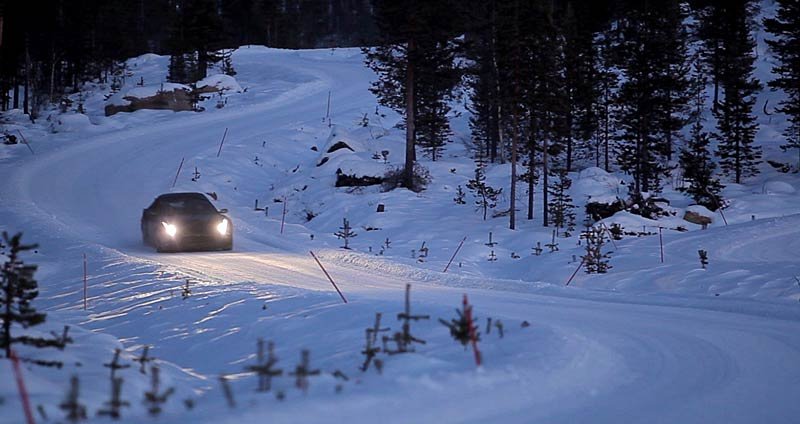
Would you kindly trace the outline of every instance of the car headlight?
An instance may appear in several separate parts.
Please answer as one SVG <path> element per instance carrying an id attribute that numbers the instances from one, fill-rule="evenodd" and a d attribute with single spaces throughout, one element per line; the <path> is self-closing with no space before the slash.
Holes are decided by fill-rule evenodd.
<path id="1" fill-rule="evenodd" d="M 217 230 L 222 236 L 227 235 L 228 231 L 228 221 L 227 219 L 223 219 L 217 226 Z"/>
<path id="2" fill-rule="evenodd" d="M 175 237 L 177 233 L 177 228 L 174 224 L 170 224 L 165 222 L 162 222 L 163 227 L 164 226 L 166 234 L 170 236 L 171 237 Z"/>

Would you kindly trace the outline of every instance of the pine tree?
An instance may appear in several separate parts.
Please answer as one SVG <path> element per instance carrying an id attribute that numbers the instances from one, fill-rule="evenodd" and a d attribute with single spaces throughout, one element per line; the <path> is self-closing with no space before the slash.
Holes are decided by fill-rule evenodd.
<path id="1" fill-rule="evenodd" d="M 599 95 L 595 106 L 598 122 L 595 149 L 595 166 L 603 168 L 607 172 L 611 172 L 611 160 L 612 142 L 616 129 L 616 123 L 614 119 L 615 112 L 614 108 L 617 103 L 616 95 L 619 83 L 619 76 L 615 70 L 613 42 L 610 32 L 607 28 L 605 33 L 599 36 L 597 46 L 599 50 L 597 63 L 598 71 Z"/>
<path id="2" fill-rule="evenodd" d="M 7 260 L 3 265 L 1 282 L 2 294 L 2 311 L 0 315 L 2 319 L 2 332 L 0 332 L 0 348 L 4 349 L 5 357 L 10 358 L 12 345 L 18 343 L 40 347 L 46 345 L 46 340 L 24 336 L 12 337 L 12 325 L 16 324 L 26 328 L 45 322 L 46 314 L 38 312 L 30 303 L 38 296 L 38 284 L 34 278 L 34 274 L 37 268 L 35 265 L 26 265 L 21 258 L 22 253 L 35 249 L 37 245 L 24 245 L 21 241 L 21 234 L 10 236 L 3 231 L 3 240 L 8 249 Z"/>
<path id="3" fill-rule="evenodd" d="M 557 176 L 557 180 L 550 186 L 550 201 L 547 206 L 550 211 L 550 223 L 558 229 L 564 229 L 563 236 L 568 238 L 575 227 L 575 215 L 573 202 L 569 192 L 572 182 L 566 170 L 562 168 L 554 172 L 554 176 Z"/>
<path id="4" fill-rule="evenodd" d="M 473 191 L 476 206 L 478 210 L 483 210 L 483 220 L 487 220 L 488 209 L 493 209 L 497 204 L 497 200 L 502 191 L 502 188 L 496 189 L 490 186 L 486 183 L 485 170 L 480 161 L 479 161 L 476 166 L 474 179 L 468 181 L 467 188 Z"/>
<path id="5" fill-rule="evenodd" d="M 711 210 L 716 210 L 719 203 L 719 194 L 723 186 L 713 175 L 717 165 L 711 160 L 711 152 L 709 151 L 710 135 L 703 130 L 703 111 L 706 99 L 704 92 L 706 83 L 706 79 L 700 70 L 698 64 L 695 68 L 693 79 L 693 102 L 694 112 L 692 118 L 693 122 L 689 139 L 681 152 L 679 160 L 683 173 L 684 179 L 689 182 L 690 186 L 680 189 L 693 198 L 697 204 L 702 205 Z"/>
<path id="6" fill-rule="evenodd" d="M 610 254 L 602 251 L 606 240 L 605 230 L 601 227 L 593 227 L 587 226 L 586 230 L 582 233 L 581 238 L 585 239 L 585 249 L 586 253 L 582 258 L 585 268 L 585 272 L 589 274 L 602 273 L 607 273 L 611 266 L 609 263 Z"/>
<path id="7" fill-rule="evenodd" d="M 590 146 L 590 140 L 594 137 L 598 127 L 598 118 L 596 105 L 601 94 L 601 74 L 598 68 L 598 50 L 590 21 L 592 17 L 588 15 L 592 11 L 577 7 L 571 2 L 567 2 L 566 9 L 561 23 L 564 48 L 564 72 L 566 99 L 565 117 L 566 121 L 565 160 L 566 172 L 573 171 L 573 163 L 579 156 L 579 152 L 587 151 Z"/>
<path id="8" fill-rule="evenodd" d="M 800 169 L 800 2 L 793 0 L 777 0 L 778 8 L 776 17 L 765 20 L 765 27 L 775 38 L 766 41 L 775 54 L 779 63 L 773 68 L 773 72 L 778 75 L 775 79 L 769 82 L 770 87 L 778 88 L 784 91 L 787 96 L 780 104 L 777 110 L 787 115 L 790 124 L 785 130 L 786 143 L 781 147 L 785 150 L 790 149 L 798 149 L 798 169 Z"/>
<path id="9" fill-rule="evenodd" d="M 376 47 L 364 49 L 367 66 L 378 74 L 378 80 L 373 83 L 371 91 L 377 95 L 380 103 L 405 114 L 406 138 L 405 161 L 403 171 L 403 187 L 414 189 L 413 175 L 416 153 L 415 149 L 419 135 L 436 155 L 449 134 L 449 126 L 442 117 L 448 111 L 447 99 L 458 79 L 454 66 L 454 56 L 457 45 L 452 42 L 457 32 L 459 3 L 454 0 L 431 2 L 421 2 L 414 0 L 377 0 L 375 5 L 379 39 Z"/>
<path id="10" fill-rule="evenodd" d="M 753 24 L 751 20 L 754 10 L 751 2 L 742 0 L 728 6 L 725 10 L 723 49 L 723 67 L 720 78 L 720 84 L 725 96 L 714 113 L 717 121 L 717 132 L 714 137 L 718 140 L 717 154 L 720 158 L 720 166 L 725 175 L 733 175 L 735 184 L 741 183 L 744 178 L 758 174 L 758 167 L 761 157 L 761 146 L 753 146 L 754 138 L 758 128 L 758 124 L 752 110 L 755 104 L 761 85 L 753 76 L 755 58 L 754 53 L 755 42 L 751 34 Z"/>
<path id="11" fill-rule="evenodd" d="M 474 142 L 491 163 L 504 160 L 501 154 L 502 144 L 501 124 L 502 118 L 501 97 L 498 63 L 498 56 L 500 48 L 498 41 L 498 3 L 502 0 L 479 0 L 471 3 L 466 10 L 472 23 L 468 35 L 469 41 L 466 45 L 466 56 L 472 61 L 466 72 L 466 81 L 470 96 L 469 108 L 471 112 L 470 125 Z"/>
<path id="12" fill-rule="evenodd" d="M 660 191 L 662 178 L 669 173 L 668 161 L 671 155 L 675 137 L 685 122 L 682 118 L 688 88 L 686 58 L 686 35 L 682 28 L 683 14 L 677 1 L 672 0 L 656 3 L 648 3 L 631 9 L 620 24 L 621 28 L 618 58 L 625 77 L 619 91 L 616 121 L 621 132 L 618 137 L 619 147 L 618 163 L 623 170 L 634 176 L 634 192 Z"/>

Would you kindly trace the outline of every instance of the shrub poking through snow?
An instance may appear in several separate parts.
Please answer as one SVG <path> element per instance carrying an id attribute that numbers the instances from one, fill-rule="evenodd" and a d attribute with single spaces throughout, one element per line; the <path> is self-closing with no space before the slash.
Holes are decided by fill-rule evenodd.
<path id="1" fill-rule="evenodd" d="M 597 273 L 606 273 L 611 267 L 608 260 L 610 257 L 608 253 L 603 253 L 602 249 L 606 241 L 604 228 L 587 226 L 586 230 L 582 233 L 581 238 L 586 240 L 585 246 L 586 254 L 582 257 L 586 273 L 590 274 Z"/>
<path id="2" fill-rule="evenodd" d="M 140 363 L 140 374 L 146 374 L 146 365 L 155 359 L 149 356 L 149 350 L 150 346 L 144 345 L 143 352 L 141 356 L 135 359 L 135 361 Z"/>
<path id="3" fill-rule="evenodd" d="M 414 192 L 422 192 L 432 180 L 432 177 L 429 170 L 420 164 L 415 162 L 413 169 L 412 176 L 412 187 L 408 189 Z M 400 187 L 404 187 L 404 171 L 403 167 L 396 167 L 387 171 L 383 177 L 382 187 L 383 191 L 390 191 Z"/>
<path id="4" fill-rule="evenodd" d="M 460 309 L 456 309 L 457 317 L 449 319 L 449 322 L 440 318 L 439 322 L 450 330 L 450 335 L 466 349 L 471 340 L 471 329 L 474 324 L 467 319 L 467 313 L 466 308 L 472 308 L 472 306 L 468 305 Z M 491 325 L 491 319 L 488 320 L 487 327 L 487 333 Z M 480 337 L 479 333 L 475 329 L 476 338 L 479 339 Z M 472 316 L 472 321 L 477 320 L 478 319 Z"/>
<path id="5" fill-rule="evenodd" d="M 274 368 L 278 360 L 274 353 L 274 343 L 270 341 L 267 346 L 267 357 L 265 361 L 264 356 L 264 343 L 263 339 L 259 339 L 257 345 L 257 364 L 246 367 L 247 371 L 255 372 L 258 377 L 258 387 L 257 391 L 262 392 L 269 392 L 271 389 L 272 378 L 283 375 L 283 370 L 281 369 Z"/>
<path id="6" fill-rule="evenodd" d="M 129 402 L 121 400 L 121 391 L 123 382 L 123 378 L 115 378 L 111 377 L 111 395 L 109 401 L 105 402 L 105 407 L 98 411 L 98 416 L 108 416 L 114 419 L 118 419 L 121 417 L 120 408 L 130 406 Z"/>
<path id="7" fill-rule="evenodd" d="M 87 419 L 86 407 L 79 402 L 79 380 L 77 376 L 73 375 L 70 380 L 70 388 L 64 401 L 59 406 L 60 409 L 65 412 L 65 420 L 72 423 L 76 423 Z"/>
<path id="8" fill-rule="evenodd" d="M 339 239 L 344 239 L 344 245 L 340 247 L 350 250 L 349 243 L 350 238 L 356 237 L 357 235 L 352 229 L 347 219 L 343 217 L 343 226 L 339 227 L 339 231 L 333 234 Z"/>
<path id="9" fill-rule="evenodd" d="M 375 367 L 378 372 L 382 372 L 382 361 L 374 357 L 382 350 L 377 344 L 377 342 L 379 333 L 389 331 L 389 328 L 381 328 L 380 324 L 382 313 L 376 313 L 374 326 L 365 330 L 366 340 L 365 348 L 361 353 L 365 356 L 365 360 L 360 369 L 365 372 L 369 369 L 370 364 L 374 362 Z"/>
<path id="10" fill-rule="evenodd" d="M 405 303 L 404 312 L 397 314 L 398 320 L 402 321 L 402 331 L 396 333 L 391 337 L 383 336 L 383 352 L 390 354 L 396 354 L 400 353 L 413 352 L 413 343 L 425 344 L 425 341 L 412 335 L 410 329 L 411 325 L 411 321 L 425 320 L 430 319 L 430 315 L 412 315 L 410 311 L 410 284 L 407 284 L 405 292 Z M 389 342 L 394 342 L 395 348 L 391 350 L 388 346 Z"/>
<path id="11" fill-rule="evenodd" d="M 150 415 L 154 417 L 158 416 L 162 411 L 162 406 L 174 392 L 173 386 L 162 392 L 159 392 L 160 388 L 160 369 L 156 366 L 151 367 L 151 389 L 145 393 L 144 402 Z"/>
<path id="12" fill-rule="evenodd" d="M 120 349 L 115 349 L 114 355 L 112 361 L 109 363 L 103 365 L 110 369 L 110 376 L 111 380 L 114 380 L 117 370 L 129 368 L 132 365 L 128 364 L 121 365 L 119 362 L 121 351 Z"/>
<path id="13" fill-rule="evenodd" d="M 48 339 L 26 335 L 12 336 L 12 326 L 17 325 L 27 328 L 43 323 L 46 318 L 46 314 L 38 312 L 30 303 L 38 296 L 38 284 L 34 277 L 37 266 L 33 265 L 26 265 L 21 258 L 22 253 L 35 249 L 38 245 L 23 245 L 21 239 L 21 233 L 11 236 L 3 231 L 3 244 L 8 248 L 7 259 L 0 272 L 0 288 L 2 292 L 2 308 L 0 312 L 0 317 L 2 324 L 0 331 L 0 349 L 4 349 L 6 358 L 10 358 L 11 350 L 14 344 L 19 344 L 31 346 L 38 348 L 47 347 L 56 347 L 62 349 L 69 340 L 66 329 L 63 338 L 56 335 L 54 339 Z M 36 360 L 30 360 L 23 358 L 23 360 L 40 365 L 61 367 L 62 363 L 58 361 Z"/>
<path id="14" fill-rule="evenodd" d="M 709 263 L 708 258 L 708 252 L 705 250 L 698 250 L 699 259 L 701 264 L 702 268 L 705 269 Z"/>
<path id="15" fill-rule="evenodd" d="M 461 185 L 460 184 L 457 188 L 456 196 L 453 199 L 455 203 L 461 205 L 466 204 L 465 196 L 465 192 L 463 190 Z"/>
<path id="16" fill-rule="evenodd" d="M 312 370 L 310 366 L 310 351 L 306 349 L 301 351 L 301 362 L 295 367 L 295 371 L 289 374 L 295 377 L 295 386 L 305 393 L 308 391 L 309 383 L 308 377 L 321 374 L 319 369 Z"/>

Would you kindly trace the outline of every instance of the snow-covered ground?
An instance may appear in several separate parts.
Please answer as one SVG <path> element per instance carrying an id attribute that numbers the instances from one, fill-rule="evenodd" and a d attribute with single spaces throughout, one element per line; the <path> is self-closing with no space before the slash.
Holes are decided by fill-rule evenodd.
<path id="1" fill-rule="evenodd" d="M 474 175 L 465 116 L 454 119 L 455 136 L 440 162 L 423 161 L 433 179 L 426 191 L 334 188 L 336 169 L 373 176 L 403 162 L 403 137 L 396 114 L 379 107 L 367 89 L 373 77 L 357 49 L 289 51 L 250 46 L 235 51 L 236 80 L 210 77 L 233 90 L 205 102 L 205 112 L 142 111 L 102 116 L 108 90 L 96 85 L 83 94 L 87 115 L 70 112 L 33 125 L 14 113 L 2 124 L 7 131 L 22 130 L 36 154 L 23 145 L 0 147 L 0 227 L 41 245 L 26 261 L 39 264 L 40 296 L 34 304 L 49 313 L 47 325 L 32 330 L 45 334 L 70 324 L 74 342 L 63 351 L 39 350 L 38 357 L 64 360 L 63 369 L 23 368 L 38 421 L 58 421 L 71 374 L 81 376 L 81 398 L 93 421 L 110 394 L 108 367 L 115 348 L 123 348 L 123 398 L 131 405 L 122 409 L 122 422 L 149 422 L 142 399 L 150 381 L 133 360 L 148 345 L 162 370 L 162 387 L 175 387 L 160 422 L 536 422 L 791 423 L 800 415 L 800 331 L 797 252 L 800 247 L 800 177 L 768 169 L 757 179 L 725 189 L 731 204 L 705 231 L 680 219 L 690 202 L 676 191 L 665 191 L 677 215 L 654 222 L 621 213 L 611 219 L 632 231 L 663 232 L 664 263 L 658 236 L 627 237 L 610 247 L 612 270 L 604 276 L 579 272 L 569 287 L 564 286 L 583 255 L 577 236 L 559 239 L 560 251 L 533 256 L 532 247 L 550 242 L 551 232 L 536 221 L 519 220 L 517 231 L 507 230 L 507 217 L 482 219 L 465 184 Z M 140 212 L 159 194 L 172 191 L 215 192 L 217 208 L 228 208 L 236 229 L 233 252 L 157 254 L 140 243 Z M 405 284 L 411 284 L 412 312 L 432 317 L 412 324 L 412 333 L 426 342 L 407 355 L 379 355 L 385 369 L 360 371 L 365 329 L 373 324 L 375 312 L 383 312 L 383 325 L 399 332 Z M 437 318 L 452 319 L 466 293 L 480 324 L 483 365 L 476 368 L 471 351 L 455 342 Z M 254 364 L 257 339 L 272 340 L 284 375 L 275 379 L 270 393 L 256 393 L 257 379 L 244 368 Z M 161 86 L 168 58 L 147 55 L 131 60 L 124 93 Z M 616 194 L 621 176 L 587 168 L 573 175 L 575 202 Z M 9 361 L 0 361 L 0 423 L 23 422 L 22 411 Z M 304 395 L 290 375 L 305 348 L 310 351 L 312 367 L 320 369 Z M 780 118 L 764 116 L 759 140 L 769 156 L 778 156 Z M 357 234 L 346 251 L 334 235 L 346 217 Z M 348 299 L 345 305 L 307 251 L 315 251 Z M 508 185 L 508 165 L 496 165 L 489 169 L 489 181 L 496 187 Z M 89 261 L 88 311 L 83 310 L 83 254 Z M 227 375 L 237 406 L 229 407 L 218 380 Z M 504 324 L 504 337 L 485 328 L 489 317 Z M 446 274 L 442 272 L 463 238 L 466 242 Z M 467 192 L 465 206 L 454 203 L 458 185 Z M 710 265 L 702 269 L 696 252 L 708 250 Z M 541 212 L 541 193 L 536 192 L 537 218 Z M 329 152 L 340 141 L 351 147 Z M 331 117 L 324 119 L 330 94 Z M 254 211 L 255 200 L 268 211 Z M 487 246 L 489 231 L 497 245 Z M 285 204 L 286 226 L 280 233 Z M 763 77 L 769 64 L 759 63 Z M 429 252 L 420 258 L 423 241 Z M 497 211 L 509 206 L 504 197 Z"/>

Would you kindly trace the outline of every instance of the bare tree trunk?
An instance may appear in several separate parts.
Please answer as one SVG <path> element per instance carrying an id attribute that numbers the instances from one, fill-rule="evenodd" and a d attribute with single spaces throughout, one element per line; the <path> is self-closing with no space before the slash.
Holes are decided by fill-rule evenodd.
<path id="1" fill-rule="evenodd" d="M 515 229 L 516 209 L 516 193 L 517 171 L 517 157 L 518 135 L 518 121 L 516 107 L 512 116 L 512 131 L 511 135 L 512 139 L 511 164 L 510 204 L 510 222 L 509 227 L 512 231 Z"/>
<path id="2" fill-rule="evenodd" d="M 413 171 L 415 159 L 415 116 L 414 93 L 415 86 L 414 79 L 414 68 L 415 42 L 413 38 L 408 41 L 407 60 L 407 67 L 405 87 L 406 89 L 406 149 L 403 184 L 407 189 L 413 189 Z"/>
<path id="3" fill-rule="evenodd" d="M 542 144 L 543 142 L 542 166 L 543 190 L 542 188 L 543 200 L 542 202 L 543 206 L 543 226 L 547 228 L 549 219 L 548 214 L 548 186 L 549 188 L 548 163 L 549 158 L 548 155 L 548 144 L 547 137 L 543 137 Z"/>
<path id="4" fill-rule="evenodd" d="M 25 78 L 24 87 L 23 110 L 23 114 L 30 114 L 29 101 L 30 103 L 30 76 L 31 68 L 30 64 L 29 45 L 29 37 L 26 32 L 25 39 Z"/>

